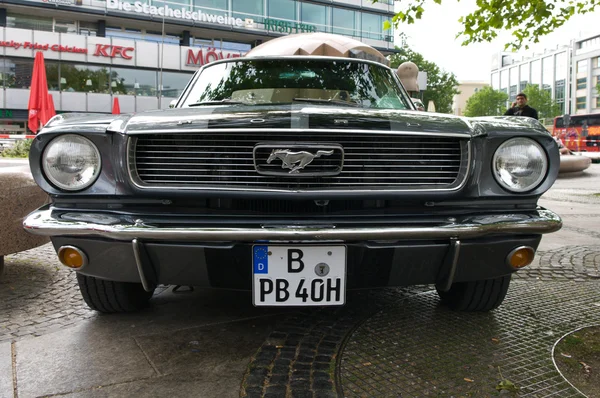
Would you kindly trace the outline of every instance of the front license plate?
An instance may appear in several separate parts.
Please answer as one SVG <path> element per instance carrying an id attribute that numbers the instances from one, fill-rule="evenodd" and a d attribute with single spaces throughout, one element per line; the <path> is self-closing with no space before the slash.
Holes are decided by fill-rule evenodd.
<path id="1" fill-rule="evenodd" d="M 346 255 L 346 246 L 286 246 L 254 245 L 253 250 L 253 301 L 255 306 L 314 306 L 341 305 L 345 303 Z"/>

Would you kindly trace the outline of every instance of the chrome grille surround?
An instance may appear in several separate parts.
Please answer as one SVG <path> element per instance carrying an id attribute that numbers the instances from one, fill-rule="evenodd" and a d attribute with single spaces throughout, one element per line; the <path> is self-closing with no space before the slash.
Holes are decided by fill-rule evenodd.
<path id="1" fill-rule="evenodd" d="M 379 191 L 392 192 L 421 191 L 452 191 L 460 189 L 466 181 L 471 161 L 470 136 L 466 134 L 450 134 L 361 130 L 301 129 L 207 129 L 196 131 L 175 132 L 169 131 L 148 131 L 130 136 L 128 142 L 128 167 L 130 178 L 134 185 L 141 189 L 267 192 L 338 192 L 350 191 L 354 193 Z M 256 171 L 253 153 L 255 146 L 266 142 L 298 144 L 304 142 L 341 145 L 344 151 L 343 169 L 337 176 L 299 177 L 292 174 L 275 176 L 261 175 Z"/>

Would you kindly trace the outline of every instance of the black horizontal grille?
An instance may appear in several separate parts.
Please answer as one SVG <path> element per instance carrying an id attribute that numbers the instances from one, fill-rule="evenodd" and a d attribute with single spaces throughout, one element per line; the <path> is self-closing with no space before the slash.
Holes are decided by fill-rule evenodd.
<path id="1" fill-rule="evenodd" d="M 271 131 L 267 132 L 230 132 L 209 131 L 201 133 L 146 134 L 133 137 L 130 145 L 129 162 L 132 178 L 138 185 L 146 187 L 162 187 L 228 189 L 234 188 L 254 190 L 327 190 L 350 189 L 391 190 L 450 189 L 458 186 L 464 180 L 468 161 L 468 140 L 459 138 L 425 135 L 410 135 L 370 132 L 355 133 L 346 131 L 314 132 Z M 255 146 L 273 143 L 273 148 L 285 148 L 286 142 L 290 146 L 306 143 L 325 146 L 330 145 L 343 147 L 343 168 L 338 174 L 309 176 L 283 172 L 279 175 L 265 175 L 257 172 L 257 167 L 264 166 L 280 170 L 282 163 L 264 164 L 264 154 L 259 151 L 260 158 L 255 159 Z M 316 161 L 304 167 L 303 172 L 317 171 L 323 164 Z M 323 157 L 328 163 L 338 159 Z"/>

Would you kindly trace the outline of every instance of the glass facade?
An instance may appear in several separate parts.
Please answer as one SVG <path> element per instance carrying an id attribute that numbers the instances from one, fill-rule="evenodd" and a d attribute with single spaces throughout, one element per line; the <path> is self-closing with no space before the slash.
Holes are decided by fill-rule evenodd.
<path id="1" fill-rule="evenodd" d="M 588 69 L 588 61 L 589 60 L 585 59 L 577 62 L 576 73 L 578 74 L 582 73 L 581 74 L 587 73 Z"/>
<path id="2" fill-rule="evenodd" d="M 201 9 L 206 12 L 209 11 L 218 11 L 223 10 L 228 8 L 228 0 L 193 0 L 193 5 L 197 8 Z"/>
<path id="3" fill-rule="evenodd" d="M 367 38 L 379 40 L 384 40 L 382 32 L 383 21 L 382 16 L 376 14 L 366 13 L 362 13 L 362 36 Z"/>
<path id="4" fill-rule="evenodd" d="M 576 109 L 585 109 L 586 107 L 586 97 L 577 97 L 576 100 Z"/>
<path id="5" fill-rule="evenodd" d="M 300 17 L 302 22 L 307 24 L 316 25 L 317 31 L 326 32 L 330 29 L 327 27 L 328 15 L 328 11 L 329 7 L 321 5 L 309 3 L 301 3 L 301 13 Z"/>
<path id="6" fill-rule="evenodd" d="M 519 71 L 518 67 L 512 67 L 510 70 L 510 81 L 509 100 L 511 103 L 515 101 L 516 100 L 516 96 L 518 92 L 519 77 Z"/>
<path id="7" fill-rule="evenodd" d="M 535 61 L 531 62 L 531 84 L 539 86 L 541 83 L 541 63 L 540 59 Z"/>
<path id="8" fill-rule="evenodd" d="M 262 28 L 284 33 L 295 33 L 315 31 L 328 32 L 361 39 L 365 38 L 384 41 L 392 41 L 394 36 L 393 28 L 383 31 L 384 21 L 392 19 L 388 16 L 352 7 L 337 6 L 291 0 L 141 0 L 142 3 L 160 7 L 166 4 L 173 8 L 181 9 L 183 7 L 193 11 L 223 15 L 227 14 L 244 20 L 251 19 Z M 98 33 L 98 22 L 79 21 L 60 18 L 37 16 L 8 12 L 7 17 L 7 27 L 62 33 L 67 33 L 94 36 Z M 162 35 L 158 32 L 148 32 L 144 29 L 133 29 L 124 24 L 120 26 L 108 26 L 105 30 L 106 36 L 126 39 L 162 42 Z M 178 30 L 168 32 L 173 28 L 169 23 L 164 42 L 171 44 L 180 44 L 181 34 Z M 282 30 L 272 29 L 280 20 L 292 28 Z M 251 44 L 254 40 L 250 40 L 242 44 Z"/>
<path id="9" fill-rule="evenodd" d="M 560 79 L 562 80 L 557 80 L 555 83 L 555 100 L 558 105 L 559 105 L 560 109 L 560 113 L 563 114 L 565 113 L 565 79 Z"/>
<path id="10" fill-rule="evenodd" d="M 297 20 L 297 2 L 294 0 L 268 0 L 268 4 L 267 8 L 269 17 L 293 21 Z"/>
<path id="11" fill-rule="evenodd" d="M 522 92 L 526 87 L 529 82 L 529 64 L 523 64 L 519 66 L 520 71 L 520 75 L 519 92 Z"/>
<path id="12" fill-rule="evenodd" d="M 262 18 L 264 14 L 263 3 L 262 1 L 235 0 L 234 0 L 230 0 L 232 1 L 232 13 L 233 17 L 238 18 L 244 19 L 248 18 L 254 20 Z"/>
<path id="13" fill-rule="evenodd" d="M 334 8 L 332 16 L 333 34 L 339 34 L 349 36 L 357 36 L 357 32 L 356 30 L 358 23 L 356 16 L 356 12 L 352 10 L 343 9 L 339 8 Z"/>
<path id="14" fill-rule="evenodd" d="M 509 70 L 502 70 L 500 73 L 500 90 L 506 93 L 508 93 L 509 76 L 508 71 Z"/>
<path id="15" fill-rule="evenodd" d="M 554 58 L 555 57 L 552 56 L 543 58 L 542 63 L 542 89 L 547 91 L 552 95 L 552 89 L 554 81 Z"/>

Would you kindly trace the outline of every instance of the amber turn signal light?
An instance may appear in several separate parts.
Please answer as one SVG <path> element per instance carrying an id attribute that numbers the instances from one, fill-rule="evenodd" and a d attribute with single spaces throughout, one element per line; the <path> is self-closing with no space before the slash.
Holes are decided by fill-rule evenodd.
<path id="1" fill-rule="evenodd" d="M 87 257 L 83 251 L 75 247 L 71 246 L 62 246 L 58 251 L 58 257 L 60 262 L 64 265 L 70 268 L 74 269 L 78 269 L 82 267 L 87 264 Z"/>
<path id="2" fill-rule="evenodd" d="M 516 268 L 521 268 L 529 265 L 533 262 L 535 254 L 535 250 L 533 248 L 526 246 L 515 248 L 515 249 L 511 251 L 507 257 L 507 262 L 511 267 Z"/>

